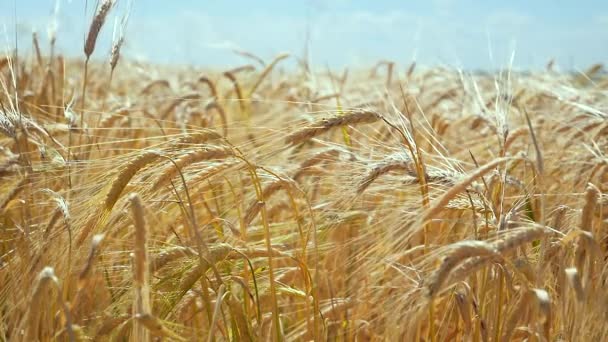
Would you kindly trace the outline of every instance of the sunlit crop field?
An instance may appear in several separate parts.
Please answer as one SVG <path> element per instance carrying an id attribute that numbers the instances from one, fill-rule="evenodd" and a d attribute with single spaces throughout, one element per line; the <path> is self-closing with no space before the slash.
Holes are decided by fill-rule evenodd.
<path id="1" fill-rule="evenodd" d="M 485 73 L 384 61 L 365 69 L 316 68 L 297 55 L 282 54 L 269 61 L 241 51 L 245 63 L 226 70 L 144 64 L 119 57 L 122 40 L 116 40 L 109 61 L 90 59 L 96 44 L 89 31 L 82 58 L 67 58 L 53 48 L 35 44 L 31 54 L 8 53 L 0 61 L 0 340 L 141 341 L 247 340 L 416 341 L 608 341 L 608 266 L 608 78 L 598 64 L 579 74 L 554 72 L 552 63 L 543 71 L 521 73 L 510 69 Z M 297 61 L 297 67 L 282 67 L 287 60 Z M 94 31 L 101 7 L 89 30 Z"/>

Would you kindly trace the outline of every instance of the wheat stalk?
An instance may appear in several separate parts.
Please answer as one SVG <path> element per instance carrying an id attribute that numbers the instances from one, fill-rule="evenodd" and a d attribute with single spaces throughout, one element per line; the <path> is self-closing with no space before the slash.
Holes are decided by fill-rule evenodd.
<path id="1" fill-rule="evenodd" d="M 595 209 L 600 193 L 596 186 L 590 183 L 589 183 L 585 191 L 585 203 L 582 211 L 581 218 L 581 229 L 589 232 L 593 231 L 593 218 Z"/>
<path id="2" fill-rule="evenodd" d="M 134 264 L 134 272 L 133 279 L 135 294 L 135 298 L 133 306 L 134 316 L 151 312 L 151 308 L 148 267 L 147 237 L 147 233 L 144 209 L 140 198 L 137 194 L 133 193 L 129 195 L 135 229 Z M 148 331 L 141 324 L 140 320 L 135 319 L 134 324 L 134 331 L 133 335 L 136 340 L 149 340 Z"/>

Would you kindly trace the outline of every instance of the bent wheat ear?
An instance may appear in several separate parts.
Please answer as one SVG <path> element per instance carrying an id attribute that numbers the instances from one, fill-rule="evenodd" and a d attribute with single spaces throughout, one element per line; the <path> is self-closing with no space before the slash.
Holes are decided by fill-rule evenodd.
<path id="1" fill-rule="evenodd" d="M 262 82 L 272 70 L 278 62 L 289 57 L 289 54 L 285 53 L 281 54 L 280 54 L 267 66 L 265 68 L 260 75 L 256 82 L 252 87 L 249 92 L 249 96 L 251 97 L 251 95 L 255 92 Z"/>
<path id="2" fill-rule="evenodd" d="M 360 183 L 357 189 L 357 193 L 361 194 L 378 178 L 382 175 L 396 170 L 401 170 L 406 171 L 410 176 L 417 177 L 412 160 L 393 160 L 378 164 L 366 175 Z"/>
<path id="3" fill-rule="evenodd" d="M 180 170 L 189 165 L 198 162 L 215 159 L 221 159 L 233 155 L 233 152 L 229 147 L 207 146 L 188 153 L 175 160 L 175 165 L 172 163 L 166 167 L 155 182 L 152 188 L 157 188 L 163 185 L 177 175 Z"/>
<path id="4" fill-rule="evenodd" d="M 292 179 L 282 178 L 274 181 L 264 189 L 262 193 L 262 197 L 263 201 L 267 201 L 272 195 L 281 189 L 283 189 L 288 192 L 296 187 L 295 183 Z M 261 201 L 256 200 L 251 204 L 246 212 L 244 221 L 246 224 L 250 224 L 262 208 L 266 203 Z"/>
<path id="5" fill-rule="evenodd" d="M 187 247 L 177 246 L 163 251 L 154 257 L 150 263 L 149 268 L 150 275 L 159 270 L 167 264 L 171 262 L 179 259 L 185 257 L 193 257 L 197 256 L 196 251 Z"/>
<path id="6" fill-rule="evenodd" d="M 106 195 L 104 203 L 104 208 L 106 211 L 110 211 L 120 196 L 125 187 L 138 171 L 147 165 L 160 158 L 160 153 L 153 151 L 149 151 L 139 156 L 124 166 L 115 178 L 110 189 Z"/>
<path id="7" fill-rule="evenodd" d="M 224 110 L 222 106 L 216 101 L 211 102 L 205 106 L 205 110 L 208 111 L 213 110 L 217 111 L 218 114 L 222 123 L 223 131 L 223 137 L 226 138 L 228 134 L 228 124 L 225 111 Z"/>
<path id="8" fill-rule="evenodd" d="M 163 79 L 159 79 L 151 82 L 147 85 L 140 91 L 139 95 L 146 95 L 152 92 L 153 89 L 158 87 L 162 88 L 166 88 L 167 90 L 171 91 L 171 86 L 168 80 Z"/>
<path id="9" fill-rule="evenodd" d="M 504 144 L 504 151 L 508 151 L 509 147 L 520 137 L 524 135 L 528 132 L 529 128 L 524 126 L 520 127 L 519 127 L 514 130 L 510 132 Z"/>
<path id="10" fill-rule="evenodd" d="M 525 227 L 527 228 L 515 229 L 505 234 L 506 236 L 492 243 L 492 245 L 496 250 L 502 254 L 504 254 L 522 245 L 523 244 L 537 240 L 543 237 L 546 232 L 545 228 L 539 227 Z"/>
<path id="11" fill-rule="evenodd" d="M 103 224 L 108 217 L 124 189 L 139 170 L 161 157 L 160 153 L 156 151 L 147 151 L 126 164 L 118 173 L 115 177 L 108 192 L 106 194 L 102 213 L 93 217 L 89 223 L 85 225 L 77 240 L 77 244 L 81 245 L 91 231 L 96 228 L 99 224 Z"/>
<path id="12" fill-rule="evenodd" d="M 213 98 L 213 99 L 217 99 L 218 97 L 218 93 L 215 85 L 207 76 L 203 75 L 199 77 L 198 82 L 206 84 L 208 86 L 210 91 Z"/>
<path id="13" fill-rule="evenodd" d="M 235 75 L 230 71 L 227 71 L 223 73 L 223 75 L 230 80 L 234 88 L 239 106 L 242 115 L 244 115 L 246 111 L 244 99 L 242 91 L 240 86 L 237 80 Z"/>
<path id="14" fill-rule="evenodd" d="M 492 249 L 496 251 L 496 255 L 486 256 L 479 256 L 471 258 L 459 264 L 451 273 L 447 282 L 447 283 L 452 284 L 462 280 L 471 273 L 480 269 L 491 262 L 502 260 L 503 256 L 521 245 L 540 239 L 547 231 L 541 227 L 525 227 L 527 228 L 516 229 L 512 232 L 506 233 L 506 236 L 490 244 Z"/>
<path id="15" fill-rule="evenodd" d="M 372 111 L 356 111 L 327 119 L 323 119 L 316 122 L 309 126 L 292 133 L 285 138 L 285 142 L 288 144 L 295 145 L 305 142 L 333 128 L 340 127 L 346 125 L 350 125 L 366 123 L 373 123 L 381 119 L 381 115 Z"/>
<path id="16" fill-rule="evenodd" d="M 449 255 L 445 257 L 439 269 L 431 276 L 431 280 L 427 287 L 429 297 L 434 297 L 439 291 L 450 273 L 454 268 L 457 265 L 466 259 L 474 257 L 487 256 L 498 256 L 497 251 L 488 243 L 480 241 L 464 241 L 450 245 L 450 251 Z"/>
<path id="17" fill-rule="evenodd" d="M 262 58 L 250 52 L 242 50 L 237 49 L 233 49 L 232 52 L 236 54 L 253 60 L 260 64 L 263 67 L 267 66 L 266 65 Z"/>
<path id="18" fill-rule="evenodd" d="M 424 223 L 443 210 L 450 200 L 463 191 L 476 179 L 486 174 L 491 171 L 497 166 L 505 162 L 516 159 L 512 157 L 503 157 L 492 161 L 487 164 L 480 167 L 472 172 L 469 176 L 458 183 L 451 188 L 440 197 L 432 203 L 430 208 L 422 215 L 421 222 Z"/>
<path id="19" fill-rule="evenodd" d="M 171 114 L 176 107 L 185 102 L 192 101 L 200 100 L 200 95 L 196 93 L 191 93 L 175 98 L 160 114 L 160 118 L 164 120 L 166 119 L 169 114 Z"/>
<path id="20" fill-rule="evenodd" d="M 228 70 L 225 72 L 235 75 L 239 73 L 242 73 L 255 71 L 255 66 L 254 66 L 250 64 L 246 64 L 246 65 L 239 66 Z"/>

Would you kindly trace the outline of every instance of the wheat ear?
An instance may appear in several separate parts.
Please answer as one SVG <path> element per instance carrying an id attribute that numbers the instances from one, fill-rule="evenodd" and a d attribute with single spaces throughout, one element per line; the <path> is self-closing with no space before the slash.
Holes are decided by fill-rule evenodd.
<path id="1" fill-rule="evenodd" d="M 503 163 L 515 159 L 512 157 L 502 157 L 494 160 L 485 165 L 482 166 L 475 170 L 466 178 L 462 180 L 451 188 L 440 197 L 432 203 L 430 208 L 423 214 L 420 221 L 424 223 L 433 217 L 438 213 L 442 211 L 452 198 L 453 198 L 459 193 L 463 191 L 476 179 L 486 174 L 492 170 L 497 166 Z"/>
<path id="2" fill-rule="evenodd" d="M 372 111 L 355 111 L 342 115 L 320 120 L 307 127 L 301 129 L 288 135 L 285 140 L 286 144 L 296 145 L 307 141 L 333 128 L 340 127 L 347 125 L 351 125 L 365 123 L 372 123 L 381 119 L 381 115 Z"/>

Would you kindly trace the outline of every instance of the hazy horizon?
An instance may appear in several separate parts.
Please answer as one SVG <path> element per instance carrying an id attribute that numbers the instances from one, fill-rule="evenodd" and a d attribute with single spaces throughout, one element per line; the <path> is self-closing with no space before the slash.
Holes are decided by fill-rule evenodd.
<path id="1" fill-rule="evenodd" d="M 134 0 L 126 33 L 126 45 L 123 51 L 124 57 L 155 63 L 226 67 L 242 64 L 245 60 L 231 51 L 235 49 L 248 51 L 267 59 L 283 51 L 302 56 L 308 36 L 310 44 L 310 54 L 313 65 L 338 67 L 371 65 L 382 59 L 393 60 L 402 65 L 414 62 L 425 65 L 441 64 L 470 69 L 492 70 L 507 66 L 512 55 L 515 69 L 541 69 L 551 58 L 563 69 L 583 69 L 591 64 L 606 61 L 608 54 L 608 5 L 601 1 L 513 1 L 508 4 L 492 1 L 483 2 L 448 0 L 436 0 L 405 5 L 393 0 L 373 2 L 350 0 L 284 2 L 276 0 L 259 2 L 254 6 L 245 1 L 183 1 Z M 56 7 L 57 44 L 59 51 L 73 57 L 82 57 L 82 43 L 97 2 L 90 0 L 85 14 L 85 1 L 18 0 L 0 2 L 0 19 L 5 50 L 14 47 L 15 28 L 20 48 L 31 46 L 31 31 L 38 31 L 42 44 L 48 44 L 47 33 L 53 22 Z M 101 60 L 108 55 L 114 25 L 129 9 L 130 1 L 119 0 L 105 26 L 93 57 Z"/>

